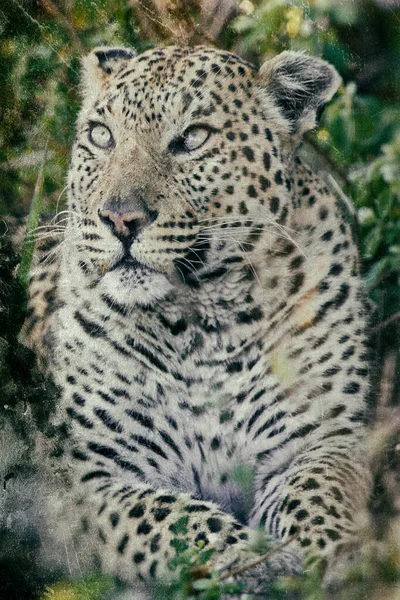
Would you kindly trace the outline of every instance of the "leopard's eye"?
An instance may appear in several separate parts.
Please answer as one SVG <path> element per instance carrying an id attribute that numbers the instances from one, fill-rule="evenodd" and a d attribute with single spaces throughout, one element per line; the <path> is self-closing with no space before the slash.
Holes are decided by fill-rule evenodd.
<path id="1" fill-rule="evenodd" d="M 113 137 L 111 131 L 105 125 L 98 123 L 91 123 L 89 131 L 89 139 L 91 143 L 100 148 L 105 149 L 111 148 L 115 145 Z"/>
<path id="2" fill-rule="evenodd" d="M 184 145 L 186 150 L 190 152 L 199 148 L 206 142 L 211 133 L 209 129 L 205 127 L 201 126 L 194 126 L 188 128 L 183 134 Z"/>
<path id="3" fill-rule="evenodd" d="M 174 154 L 185 152 L 188 153 L 198 149 L 205 144 L 214 129 L 210 127 L 202 125 L 195 125 L 187 128 L 182 135 L 176 138 L 170 142 L 169 147 L 170 152 Z"/>

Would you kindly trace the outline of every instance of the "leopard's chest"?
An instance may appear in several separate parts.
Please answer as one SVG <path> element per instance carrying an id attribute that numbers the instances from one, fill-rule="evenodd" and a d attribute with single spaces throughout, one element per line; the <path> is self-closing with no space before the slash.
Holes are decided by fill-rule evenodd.
<path id="1" fill-rule="evenodd" d="M 238 346 L 232 345 L 232 336 L 227 340 L 210 335 L 197 336 L 198 347 L 189 341 L 176 346 L 173 353 L 171 341 L 145 332 L 133 334 L 82 311 L 69 313 L 63 322 L 58 339 L 58 357 L 57 382 L 63 389 L 60 412 L 70 422 L 74 446 L 99 468 L 122 474 L 127 480 L 138 479 L 156 487 L 184 491 L 199 497 L 214 500 L 239 517 L 243 517 L 256 461 L 256 453 L 248 441 L 248 424 L 255 409 L 257 399 L 265 388 L 265 369 L 254 344 L 241 353 Z"/>

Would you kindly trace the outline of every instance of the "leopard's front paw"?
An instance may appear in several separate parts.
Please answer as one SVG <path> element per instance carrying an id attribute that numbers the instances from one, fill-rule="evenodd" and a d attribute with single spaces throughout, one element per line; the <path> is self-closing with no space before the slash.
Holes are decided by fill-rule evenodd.
<path id="1" fill-rule="evenodd" d="M 260 543 L 259 539 L 253 539 L 253 545 L 250 541 L 248 548 L 238 550 L 235 554 L 230 552 L 230 562 L 225 555 L 226 562 L 222 565 L 217 564 L 220 580 L 230 582 L 240 582 L 243 586 L 243 592 L 249 594 L 255 598 L 259 596 L 265 597 L 275 577 L 280 576 L 298 575 L 303 571 L 302 559 L 297 548 L 293 548 L 293 544 L 280 544 L 275 541 L 267 540 L 269 546 L 256 550 Z"/>

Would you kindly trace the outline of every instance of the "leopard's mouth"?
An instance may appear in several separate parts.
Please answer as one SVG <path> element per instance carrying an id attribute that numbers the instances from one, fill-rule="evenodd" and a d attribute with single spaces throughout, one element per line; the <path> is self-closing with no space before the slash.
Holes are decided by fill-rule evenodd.
<path id="1" fill-rule="evenodd" d="M 115 261 L 100 277 L 95 286 L 99 289 L 102 295 L 110 300 L 111 304 L 116 306 L 121 305 L 125 307 L 142 306 L 147 306 L 159 301 L 167 295 L 172 289 L 172 285 L 163 273 L 156 269 L 138 260 L 130 255 L 125 255 Z"/>
<path id="2" fill-rule="evenodd" d="M 115 270 L 134 271 L 138 271 L 138 270 L 147 272 L 152 273 L 158 272 L 153 268 L 139 261 L 135 258 L 130 255 L 125 255 L 115 263 L 109 270 L 110 272 Z"/>

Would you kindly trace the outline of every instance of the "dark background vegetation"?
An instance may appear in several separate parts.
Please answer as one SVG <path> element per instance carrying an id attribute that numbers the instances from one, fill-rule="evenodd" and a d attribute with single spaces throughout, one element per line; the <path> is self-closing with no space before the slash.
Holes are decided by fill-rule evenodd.
<path id="1" fill-rule="evenodd" d="M 334 101 L 326 108 L 318 131 L 307 136 L 303 151 L 314 167 L 324 172 L 339 195 L 346 193 L 357 227 L 363 275 L 371 302 L 372 343 L 376 351 L 376 401 L 371 411 L 375 424 L 370 436 L 369 450 L 375 473 L 375 491 L 370 505 L 373 525 L 365 535 L 365 561 L 349 576 L 347 585 L 334 592 L 324 592 L 313 579 L 292 592 L 296 598 L 383 598 L 391 600 L 400 599 L 400 396 L 399 391 L 400 281 L 400 0 L 135 0 L 6 0 L 0 7 L 0 419 L 0 438 L 6 419 L 13 421 L 22 403 L 32 405 L 38 416 L 44 418 L 43 402 L 49 388 L 33 368 L 33 357 L 18 344 L 16 337 L 24 316 L 24 293 L 14 276 L 19 260 L 10 247 L 4 215 L 17 217 L 29 211 L 39 170 L 44 163 L 43 211 L 51 213 L 65 209 L 65 178 L 78 107 L 80 56 L 96 45 L 135 46 L 139 52 L 158 44 L 209 44 L 230 50 L 258 64 L 283 49 L 303 50 L 328 60 L 339 70 L 344 83 Z M 45 592 L 57 600 L 100 598 L 110 593 L 110 583 L 95 578 L 82 585 L 78 582 L 63 582 Z M 201 592 L 204 599 L 220 597 L 215 589 Z M 29 598 L 29 583 L 13 597 Z M 0 577 L 11 566 L 0 557 Z M 287 588 L 277 588 L 275 598 L 286 598 Z M 168 592 L 170 598 L 186 597 L 176 590 Z M 29 559 L 27 563 L 22 569 L 29 573 Z"/>

